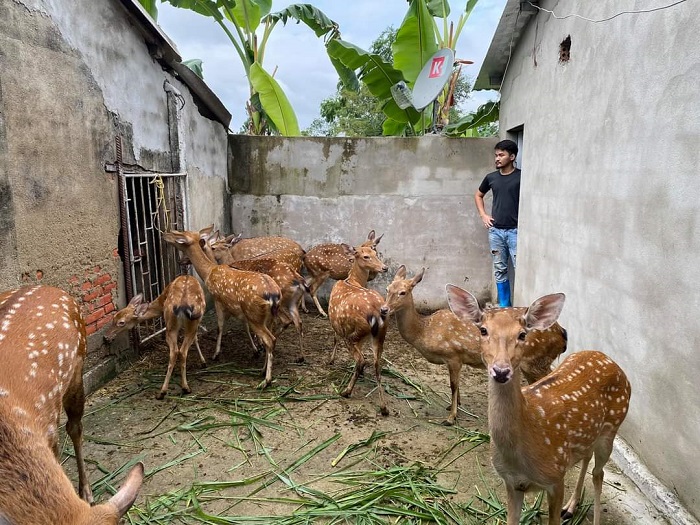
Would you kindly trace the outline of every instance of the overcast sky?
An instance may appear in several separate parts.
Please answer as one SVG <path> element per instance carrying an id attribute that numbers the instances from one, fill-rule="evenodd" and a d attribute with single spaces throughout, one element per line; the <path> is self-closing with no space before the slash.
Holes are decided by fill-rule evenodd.
<path id="1" fill-rule="evenodd" d="M 244 109 L 249 90 L 243 67 L 232 45 L 221 28 L 211 19 L 186 10 L 175 8 L 166 3 L 159 3 L 158 23 L 175 44 L 184 60 L 198 58 L 203 61 L 204 79 L 232 114 L 231 129 L 235 132 L 239 131 L 245 119 Z M 277 67 L 275 78 L 281 85 L 295 110 L 301 129 L 306 129 L 318 115 L 321 101 L 335 93 L 338 77 L 326 54 L 322 41 L 305 25 L 290 21 L 285 27 L 280 23 L 272 32 L 265 51 L 264 68 L 271 73 Z M 399 27 L 407 10 L 407 0 L 315 0 L 309 2 L 339 24 L 343 39 L 365 49 L 389 26 Z M 472 81 L 476 78 L 507 0 L 479 0 L 468 21 L 457 44 L 456 58 L 473 60 L 475 64 L 462 69 Z M 472 110 L 488 100 L 497 99 L 497 93 L 490 91 L 474 92 L 465 109 Z M 452 0 L 450 20 L 456 22 L 466 5 L 466 0 Z M 272 11 L 278 11 L 295 2 L 283 0 L 273 0 Z"/>

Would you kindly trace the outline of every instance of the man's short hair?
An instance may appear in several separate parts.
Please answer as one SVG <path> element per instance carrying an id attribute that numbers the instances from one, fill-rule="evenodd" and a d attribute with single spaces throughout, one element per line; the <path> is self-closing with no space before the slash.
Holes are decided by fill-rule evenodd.
<path id="1" fill-rule="evenodd" d="M 508 152 L 510 154 L 517 156 L 518 150 L 518 146 L 514 141 L 510 140 L 504 140 L 497 143 L 494 148 L 496 150 L 500 150 Z"/>

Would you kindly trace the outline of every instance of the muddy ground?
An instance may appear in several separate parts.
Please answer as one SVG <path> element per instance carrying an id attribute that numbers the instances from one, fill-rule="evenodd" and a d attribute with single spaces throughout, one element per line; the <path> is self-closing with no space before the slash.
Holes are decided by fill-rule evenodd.
<path id="1" fill-rule="evenodd" d="M 290 328 L 278 338 L 271 387 L 259 391 L 263 359 L 253 351 L 240 322 L 228 320 L 221 360 L 202 369 L 194 346 L 188 357 L 188 376 L 192 394 L 181 396 L 178 371 L 174 372 L 167 398 L 156 401 L 167 363 L 167 348 L 160 335 L 144 348 L 140 359 L 127 371 L 89 397 L 84 421 L 89 472 L 97 500 L 104 500 L 123 478 L 124 468 L 138 460 L 145 462 L 147 478 L 126 523 L 326 523 L 341 516 L 345 523 L 505 523 L 499 501 L 505 502 L 504 487 L 490 465 L 486 414 L 487 400 L 485 371 L 464 368 L 461 379 L 462 406 L 456 427 L 442 426 L 449 400 L 447 368 L 430 364 L 401 338 L 392 319 L 384 350 L 383 382 L 388 393 L 389 417 L 380 416 L 373 368 L 369 365 L 349 400 L 337 394 L 349 378 L 353 364 L 347 350 L 341 347 L 333 364 L 328 364 L 334 335 L 327 319 L 303 313 L 305 362 L 298 363 L 299 352 L 295 332 Z M 609 466 L 604 495 L 604 524 L 666 523 L 648 507 L 628 504 L 636 490 Z M 215 320 L 209 314 L 204 321 L 209 331 L 200 334 L 200 344 L 207 360 L 213 355 L 216 338 Z M 76 481 L 73 458 L 65 458 L 64 467 Z M 587 478 L 586 501 L 592 502 L 592 484 Z M 592 509 L 581 523 L 592 523 Z M 578 472 L 576 468 L 568 476 L 573 483 Z M 526 497 L 530 506 L 536 501 L 533 495 Z"/>

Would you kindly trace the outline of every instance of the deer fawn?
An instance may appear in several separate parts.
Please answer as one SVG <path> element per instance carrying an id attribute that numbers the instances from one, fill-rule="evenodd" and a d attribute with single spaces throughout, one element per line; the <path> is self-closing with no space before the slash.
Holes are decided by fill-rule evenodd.
<path id="1" fill-rule="evenodd" d="M 280 317 L 281 325 L 274 334 L 277 338 L 290 324 L 294 324 L 299 338 L 300 357 L 297 362 L 305 362 L 303 343 L 303 324 L 298 309 L 298 305 L 304 293 L 308 289 L 305 279 L 289 264 L 275 259 L 273 255 L 265 256 L 258 256 L 250 259 L 234 260 L 229 250 L 215 250 L 214 246 L 219 243 L 215 242 L 205 246 L 205 252 L 210 259 L 214 260 L 219 264 L 226 264 L 236 269 L 263 273 L 270 276 L 280 287 L 281 295 L 278 312 Z"/>
<path id="2" fill-rule="evenodd" d="M 281 294 L 279 287 L 269 275 L 235 269 L 225 265 L 218 265 L 209 258 L 204 251 L 213 229 L 212 225 L 197 232 L 189 231 L 171 231 L 163 235 L 164 240 L 186 254 L 214 298 L 217 316 L 218 332 L 216 348 L 213 359 L 217 359 L 221 349 L 221 343 L 225 318 L 229 314 L 244 321 L 262 343 L 266 350 L 264 387 L 272 383 L 272 366 L 275 343 L 275 338 L 270 329 L 271 321 L 277 310 Z"/>
<path id="3" fill-rule="evenodd" d="M 201 285 L 195 277 L 182 274 L 169 283 L 161 295 L 150 303 L 144 303 L 142 294 L 133 297 L 127 306 L 116 313 L 105 337 L 109 341 L 113 340 L 118 333 L 134 328 L 137 324 L 160 316 L 164 317 L 166 328 L 165 338 L 169 348 L 169 362 L 164 382 L 156 398 L 161 400 L 165 397 L 173 370 L 179 358 L 180 364 L 182 393 L 187 394 L 192 393 L 186 378 L 186 366 L 189 349 L 194 341 L 202 365 L 207 366 L 197 339 L 197 332 L 201 319 L 206 309 L 205 295 Z M 178 346 L 178 334 L 182 328 L 183 334 L 182 346 Z"/>
<path id="4" fill-rule="evenodd" d="M 422 281 L 425 269 L 410 279 L 406 279 L 406 268 L 402 264 L 387 289 L 386 301 L 382 307 L 382 313 L 386 315 L 395 314 L 399 331 L 404 340 L 414 347 L 429 363 L 446 365 L 448 369 L 452 400 L 449 409 L 449 415 L 443 424 L 449 426 L 455 423 L 460 402 L 459 381 L 462 364 L 477 368 L 485 367 L 481 355 L 479 330 L 474 323 L 462 321 L 450 309 L 441 309 L 428 316 L 423 316 L 416 311 L 412 293 L 415 286 Z M 566 330 L 556 323 L 544 331 L 534 330 L 527 334 L 521 367 L 527 382 L 532 383 L 550 372 L 552 362 L 566 350 L 567 342 Z M 509 313 L 516 318 L 524 313 L 525 308 L 509 308 Z"/>
<path id="5" fill-rule="evenodd" d="M 328 309 L 329 320 L 334 331 L 347 345 L 355 362 L 355 368 L 346 389 L 340 394 L 344 397 L 349 397 L 359 376 L 363 371 L 365 363 L 362 347 L 365 340 L 370 339 L 374 358 L 374 365 L 380 400 L 381 415 L 389 415 L 381 382 L 381 360 L 384 341 L 388 325 L 385 321 L 385 317 L 380 311 L 384 299 L 378 292 L 366 288 L 369 272 L 386 272 L 387 268 L 379 259 L 373 248 L 362 246 L 356 249 L 344 244 L 347 254 L 355 259 L 347 279 L 336 282 L 331 292 Z M 336 346 L 334 341 L 333 356 Z"/>
<path id="6" fill-rule="evenodd" d="M 598 351 L 583 351 L 572 354 L 556 369 L 534 384 L 520 389 L 520 365 L 528 332 L 534 329 L 544 330 L 557 320 L 564 303 L 564 294 L 547 295 L 536 300 L 518 320 L 499 308 L 482 311 L 473 295 L 453 285 L 447 285 L 448 303 L 457 316 L 478 326 L 481 334 L 481 349 L 489 377 L 489 400 L 488 413 L 493 465 L 505 482 L 507 493 L 508 525 L 518 525 L 525 491 L 543 489 L 548 493 L 548 525 L 559 525 L 562 518 L 572 517 L 581 497 L 584 479 L 590 459 L 595 454 L 595 465 L 592 472 L 594 491 L 594 525 L 601 525 L 601 493 L 604 473 L 603 468 L 611 453 L 615 436 L 628 411 L 631 389 L 623 370 L 606 355 Z M 574 494 L 563 508 L 564 477 L 567 470 L 580 460 L 582 464 Z"/>
<path id="7" fill-rule="evenodd" d="M 322 316 L 327 317 L 326 313 L 321 306 L 317 297 L 317 291 L 329 277 L 335 280 L 343 280 L 348 277 L 353 263 L 353 258 L 348 256 L 343 244 L 326 243 L 313 246 L 303 257 L 303 263 L 310 276 L 309 287 L 309 292 L 318 311 Z M 375 251 L 383 235 L 375 239 L 375 231 L 371 229 L 366 240 L 360 247 L 370 247 Z M 373 280 L 377 273 L 371 270 L 367 280 Z"/>
<path id="8" fill-rule="evenodd" d="M 35 286 L 0 293 L 0 353 L 4 362 L 0 372 L 0 495 L 0 522 L 15 525 L 34 525 L 39 523 L 102 524 L 115 524 L 135 501 L 143 476 L 143 464 L 134 467 L 122 489 L 106 503 L 91 508 L 93 499 L 85 468 L 82 446 L 82 418 L 85 400 L 82 373 L 87 344 L 85 324 L 76 301 L 61 289 L 46 286 Z M 58 462 L 58 427 L 62 403 L 67 415 L 66 430 L 73 443 L 78 470 L 80 498 Z"/>

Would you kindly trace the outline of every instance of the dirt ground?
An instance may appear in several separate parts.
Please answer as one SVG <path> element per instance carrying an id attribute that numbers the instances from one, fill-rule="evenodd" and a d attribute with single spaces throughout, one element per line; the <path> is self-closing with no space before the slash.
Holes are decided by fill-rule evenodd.
<path id="1" fill-rule="evenodd" d="M 373 368 L 369 365 L 349 399 L 337 395 L 349 378 L 353 363 L 345 347 L 340 347 L 334 364 L 328 364 L 334 336 L 327 318 L 303 313 L 305 362 L 298 364 L 299 351 L 295 332 L 290 328 L 278 338 L 273 370 L 274 384 L 265 390 L 259 390 L 263 357 L 254 353 L 240 322 L 228 320 L 221 360 L 211 363 L 216 339 L 215 321 L 210 314 L 205 319 L 206 333 L 200 332 L 200 343 L 209 367 L 201 368 L 194 346 L 188 357 L 188 380 L 193 394 L 181 396 L 177 368 L 166 399 L 156 400 L 167 366 L 167 347 L 160 335 L 143 350 L 141 358 L 126 372 L 89 397 L 84 420 L 86 439 L 85 451 L 96 500 L 102 501 L 121 483 L 126 468 L 139 460 L 145 462 L 147 478 L 126 523 L 324 523 L 332 522 L 361 523 L 505 523 L 501 502 L 505 502 L 504 487 L 490 465 L 486 414 L 487 400 L 485 371 L 464 368 L 461 379 L 462 406 L 456 427 L 442 426 L 449 400 L 447 368 L 430 364 L 402 339 L 392 319 L 384 350 L 383 382 L 388 393 L 389 417 L 380 416 Z M 604 490 L 604 524 L 667 523 L 646 505 L 629 504 L 636 490 L 610 467 Z M 73 458 L 64 458 L 64 466 L 75 483 L 75 468 Z M 585 501 L 592 503 L 592 484 L 587 478 Z M 577 523 L 592 523 L 592 510 Z M 527 496 L 528 506 L 535 504 L 535 494 Z M 579 471 L 569 472 L 572 483 Z"/>

